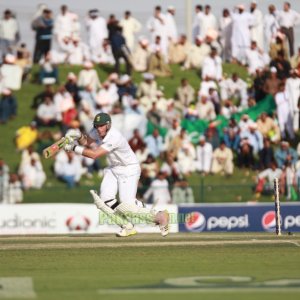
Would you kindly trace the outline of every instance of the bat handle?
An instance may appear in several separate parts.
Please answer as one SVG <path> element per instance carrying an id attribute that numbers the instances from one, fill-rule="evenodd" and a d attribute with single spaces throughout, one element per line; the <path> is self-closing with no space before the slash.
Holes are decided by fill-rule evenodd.
<path id="1" fill-rule="evenodd" d="M 49 150 L 45 149 L 43 152 L 44 159 L 45 157 L 46 159 L 50 157 L 50 153 Z"/>

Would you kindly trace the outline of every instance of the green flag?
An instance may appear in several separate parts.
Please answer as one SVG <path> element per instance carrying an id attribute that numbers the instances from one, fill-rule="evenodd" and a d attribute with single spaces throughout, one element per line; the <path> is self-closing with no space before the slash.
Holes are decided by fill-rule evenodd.
<path id="1" fill-rule="evenodd" d="M 247 114 L 251 119 L 255 121 L 259 117 L 261 113 L 265 112 L 270 115 L 272 115 L 276 107 L 274 99 L 272 95 L 267 95 L 264 99 L 260 101 L 254 106 L 232 115 L 232 117 L 238 122 L 243 114 Z M 198 143 L 200 135 L 204 134 L 209 125 L 209 122 L 205 120 L 201 120 L 191 121 L 186 119 L 182 119 L 181 124 L 182 128 L 186 129 L 187 132 L 190 138 L 193 143 Z M 229 120 L 224 117 L 220 115 L 212 122 L 215 123 L 221 137 L 223 136 L 223 129 L 227 127 Z M 167 132 L 166 128 L 154 126 L 151 122 L 148 122 L 147 129 L 147 135 L 153 132 L 154 128 L 158 128 L 160 133 L 164 137 Z"/>

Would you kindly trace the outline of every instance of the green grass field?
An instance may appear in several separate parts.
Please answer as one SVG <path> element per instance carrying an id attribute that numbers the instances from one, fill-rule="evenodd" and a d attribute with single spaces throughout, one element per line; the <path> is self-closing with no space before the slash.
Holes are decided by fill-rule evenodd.
<path id="1" fill-rule="evenodd" d="M 241 234 L 223 233 L 207 234 L 201 233 L 191 234 L 171 234 L 166 238 L 151 234 L 142 234 L 125 239 L 118 239 L 111 235 L 83 236 L 46 236 L 0 237 L 0 299 L 10 296 L 10 299 L 53 299 L 118 299 L 127 300 L 141 299 L 145 300 L 154 298 L 161 299 L 245 299 L 300 299 L 300 235 L 277 237 L 273 234 L 245 233 Z"/>

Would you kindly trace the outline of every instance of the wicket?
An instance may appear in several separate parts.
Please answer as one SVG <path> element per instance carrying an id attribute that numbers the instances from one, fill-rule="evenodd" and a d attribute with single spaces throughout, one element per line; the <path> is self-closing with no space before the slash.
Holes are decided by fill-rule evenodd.
<path id="1" fill-rule="evenodd" d="M 278 178 L 275 178 L 274 181 L 274 189 L 275 207 L 275 211 L 276 229 L 276 235 L 280 236 L 281 234 L 281 223 L 280 206 L 279 189 L 279 182 Z"/>

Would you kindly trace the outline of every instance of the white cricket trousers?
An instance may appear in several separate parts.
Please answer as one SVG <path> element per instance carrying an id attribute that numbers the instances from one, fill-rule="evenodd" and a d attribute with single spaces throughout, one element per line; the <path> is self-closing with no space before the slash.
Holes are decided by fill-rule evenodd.
<path id="1" fill-rule="evenodd" d="M 100 196 L 103 201 L 111 200 L 112 199 L 116 199 L 117 193 L 119 193 L 119 199 L 121 203 L 135 204 L 138 184 L 141 172 L 140 165 L 138 164 L 132 164 L 134 165 L 125 166 L 109 167 L 104 170 L 104 176 L 100 188 Z"/>

